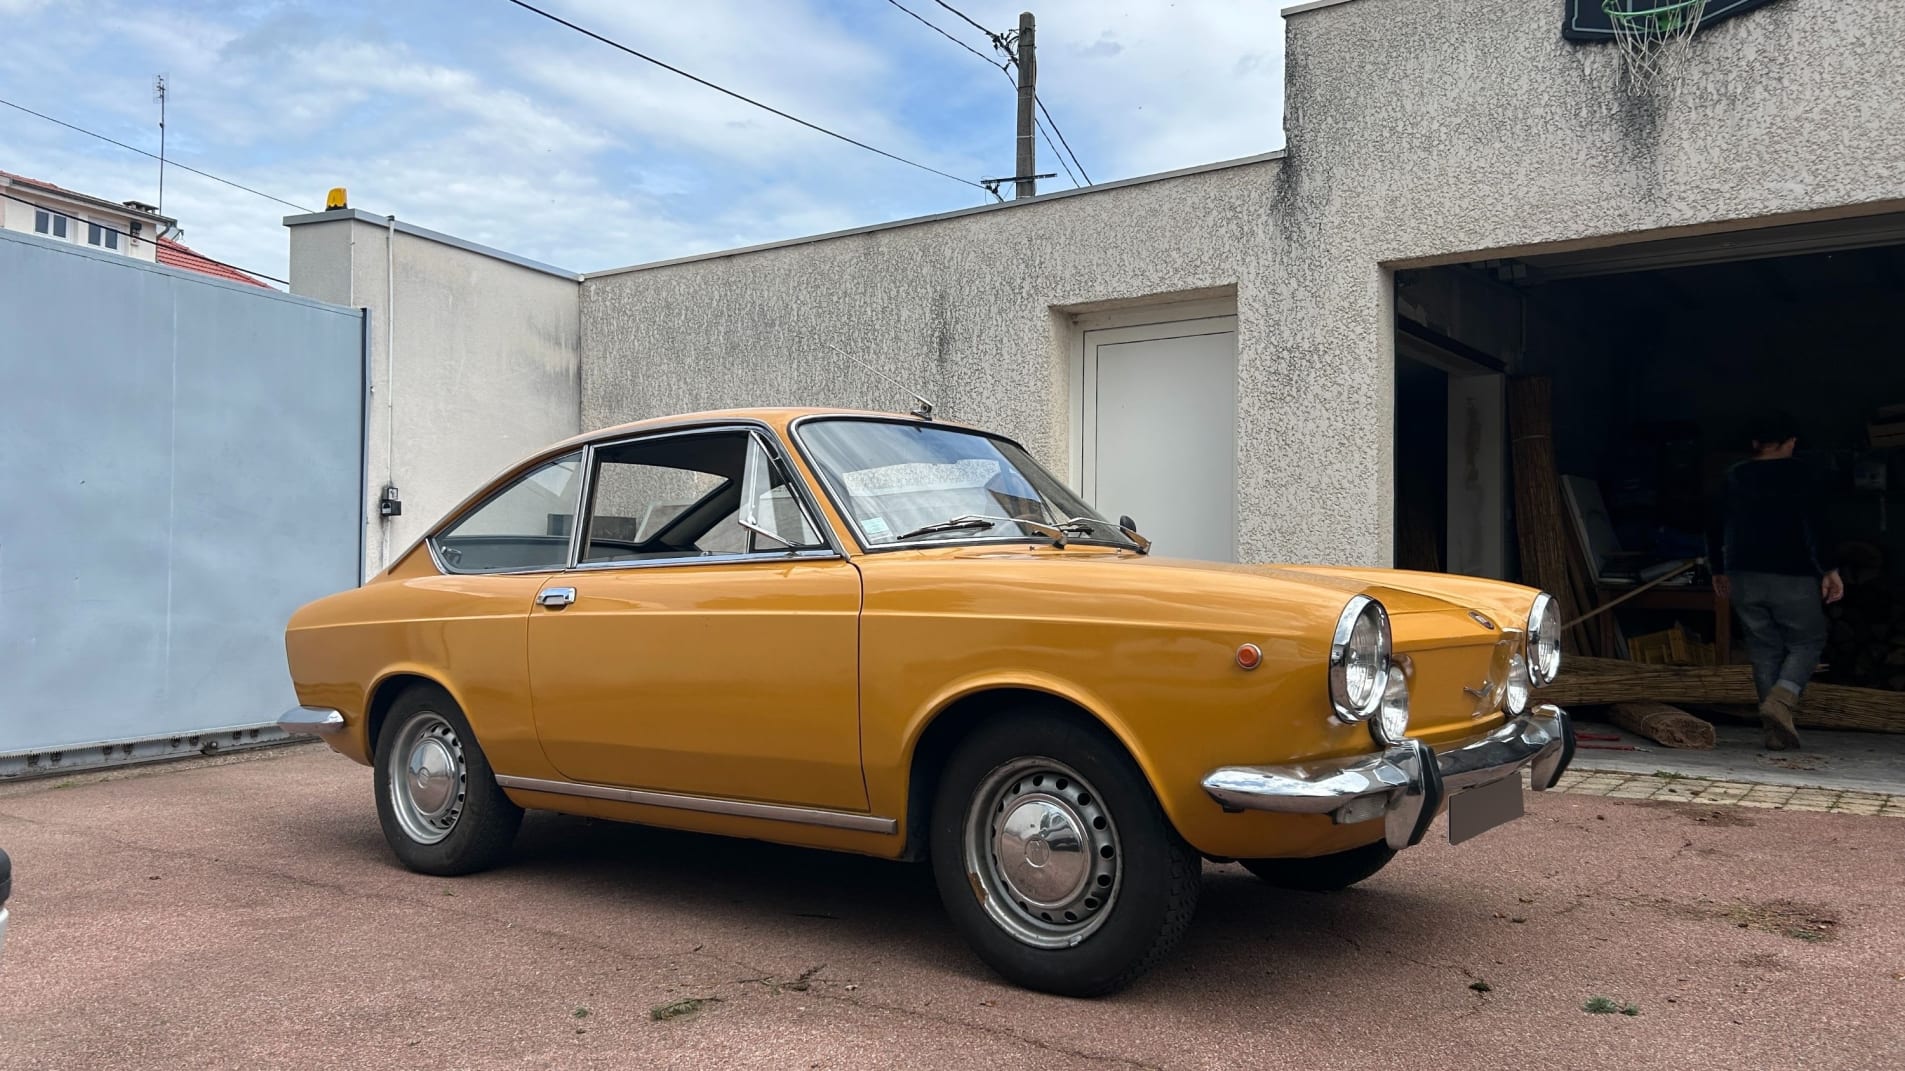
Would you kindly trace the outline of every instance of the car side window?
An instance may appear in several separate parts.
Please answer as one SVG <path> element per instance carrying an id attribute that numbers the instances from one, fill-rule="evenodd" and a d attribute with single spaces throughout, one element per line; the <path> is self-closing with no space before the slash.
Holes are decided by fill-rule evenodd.
<path id="1" fill-rule="evenodd" d="M 824 545 L 776 466 L 761 492 L 753 530 L 748 527 L 742 508 L 750 451 L 762 449 L 749 432 L 738 429 L 662 436 L 597 448 L 585 539 L 580 560 L 584 564 L 605 564 L 753 553 L 784 553 L 789 549 Z"/>
<path id="2" fill-rule="evenodd" d="M 502 489 L 430 540 L 439 561 L 452 573 L 477 573 L 566 569 L 570 537 L 580 498 L 582 455 L 579 451 L 540 466 Z"/>

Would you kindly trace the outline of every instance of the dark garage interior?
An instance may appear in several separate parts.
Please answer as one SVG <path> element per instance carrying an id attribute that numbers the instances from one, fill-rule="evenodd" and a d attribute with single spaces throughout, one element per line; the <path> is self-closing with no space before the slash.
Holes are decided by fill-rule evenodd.
<path id="1" fill-rule="evenodd" d="M 1396 271 L 1396 562 L 1400 567 L 1493 575 L 1565 592 L 1571 618 L 1590 617 L 1568 637 L 1576 655 L 1654 665 L 1737 667 L 1747 659 L 1703 561 L 1715 498 L 1729 466 L 1749 456 L 1751 416 L 1773 407 L 1793 414 L 1800 430 L 1797 453 L 1816 473 L 1828 541 L 1837 551 L 1847 595 L 1829 610 L 1831 633 L 1819 682 L 1905 693 L 1905 360 L 1901 360 L 1899 313 L 1905 306 L 1905 213 L 1830 221 Z M 1716 708 L 1752 700 L 1732 684 L 1709 689 Z M 1693 685 L 1678 685 L 1683 700 L 1701 699 Z"/>

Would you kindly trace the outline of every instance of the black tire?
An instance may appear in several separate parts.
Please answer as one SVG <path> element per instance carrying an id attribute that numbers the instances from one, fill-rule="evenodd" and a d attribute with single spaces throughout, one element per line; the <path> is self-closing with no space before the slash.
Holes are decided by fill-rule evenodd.
<path id="1" fill-rule="evenodd" d="M 930 851 L 936 883 L 953 924 L 985 963 L 1017 985 L 1060 995 L 1085 997 L 1107 994 L 1125 986 L 1170 953 L 1188 930 L 1201 886 L 1201 857 L 1177 835 L 1140 770 L 1116 740 L 1097 726 L 1034 707 L 1012 711 L 979 726 L 955 748 L 942 772 L 930 820 Z M 1058 768 L 1076 777 L 1052 777 L 1037 794 L 1061 792 L 1084 826 L 1109 831 L 1086 833 L 1067 843 L 1086 845 L 1058 859 L 1044 843 L 1041 826 L 1039 857 L 1048 859 L 1054 870 L 1088 868 L 1076 895 L 1099 891 L 1105 899 L 1076 901 L 1078 907 L 1095 909 L 1072 933 L 1085 935 L 1058 947 L 1040 947 L 1013 933 L 1007 925 L 1040 926 L 1031 916 L 1039 910 L 1010 892 L 999 864 L 980 862 L 992 881 L 968 870 L 967 830 L 973 806 L 987 810 L 986 834 L 973 838 L 991 858 L 1008 800 L 1017 799 L 1013 812 L 1041 805 L 1012 794 L 1019 786 L 991 788 L 987 785 L 1031 784 L 1033 773 L 1015 773 L 1023 763 L 1046 763 L 1027 770 Z M 1070 940 L 1061 933 L 1038 933 L 1034 939 L 1052 943 Z M 1009 895 L 993 899 L 987 888 L 1005 888 Z M 996 808 L 989 804 L 995 791 L 1007 793 Z M 1003 911 L 1011 924 L 994 918 L 993 910 Z M 1029 840 L 1021 860 L 1033 858 Z M 974 800 L 983 791 L 989 802 Z"/>
<path id="2" fill-rule="evenodd" d="M 379 733 L 374 760 L 376 806 L 384 836 L 399 861 L 412 871 L 439 876 L 462 875 L 494 867 L 509 853 L 525 812 L 504 794 L 464 715 L 447 692 L 433 686 L 411 686 L 395 700 Z M 454 809 L 433 823 L 412 807 L 408 821 L 398 814 L 401 806 L 392 784 L 404 768 L 407 756 L 399 750 L 415 752 L 418 735 L 426 733 L 443 742 L 439 755 L 458 754 L 460 775 L 444 779 L 455 783 L 446 796 L 446 806 Z M 412 831 L 421 826 L 431 827 L 422 837 Z"/>
<path id="3" fill-rule="evenodd" d="M 1314 858 L 1240 860 L 1243 866 L 1262 880 L 1276 887 L 1300 891 L 1331 892 L 1344 890 L 1376 874 L 1398 854 L 1382 840 L 1358 848 Z"/>

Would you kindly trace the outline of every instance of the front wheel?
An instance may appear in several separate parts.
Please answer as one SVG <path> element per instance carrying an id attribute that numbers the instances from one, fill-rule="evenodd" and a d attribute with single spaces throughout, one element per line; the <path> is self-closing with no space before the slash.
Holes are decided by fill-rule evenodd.
<path id="1" fill-rule="evenodd" d="M 959 744 L 944 769 L 932 815 L 931 852 L 938 889 L 956 927 L 986 963 L 1017 985 L 1069 996 L 1099 996 L 1123 987 L 1173 950 L 1189 926 L 1201 883 L 1201 859 L 1172 828 L 1142 774 L 1121 747 L 1100 729 L 1029 709 L 986 723 Z"/>
<path id="2" fill-rule="evenodd" d="M 511 848 L 524 812 L 505 796 L 460 709 L 447 693 L 436 687 L 418 686 L 407 690 L 393 705 L 380 732 L 375 751 L 375 789 L 378 814 L 386 840 L 401 863 L 412 871 L 443 876 L 466 874 L 495 866 Z"/>
<path id="3" fill-rule="evenodd" d="M 1280 888 L 1316 892 L 1340 891 L 1371 877 L 1389 863 L 1397 853 L 1382 840 L 1361 847 L 1319 857 L 1291 859 L 1249 859 L 1240 861 L 1245 868 L 1267 883 Z"/>

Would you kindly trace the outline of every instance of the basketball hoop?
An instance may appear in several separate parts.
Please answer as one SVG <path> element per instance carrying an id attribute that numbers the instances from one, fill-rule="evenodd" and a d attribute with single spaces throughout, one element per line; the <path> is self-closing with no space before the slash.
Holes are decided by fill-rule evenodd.
<path id="1" fill-rule="evenodd" d="M 1672 88 L 1677 82 L 1685 55 L 1705 13 L 1708 0 L 1601 0 L 1603 10 L 1608 17 L 1623 58 L 1629 88 L 1639 90 L 1652 82 Z"/>

